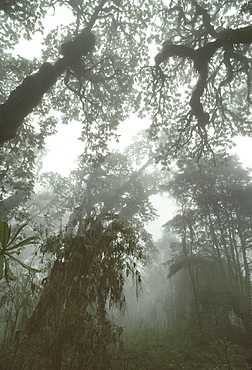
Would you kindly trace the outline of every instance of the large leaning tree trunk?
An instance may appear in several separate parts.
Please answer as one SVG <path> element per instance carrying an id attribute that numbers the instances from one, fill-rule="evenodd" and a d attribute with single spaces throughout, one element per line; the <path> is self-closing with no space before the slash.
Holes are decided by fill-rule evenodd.
<path id="1" fill-rule="evenodd" d="M 66 43 L 62 49 L 64 54 L 63 58 L 60 58 L 54 65 L 47 62 L 42 65 L 38 72 L 31 76 L 26 77 L 22 84 L 15 89 L 4 104 L 0 105 L 0 143 L 14 138 L 18 129 L 23 122 L 24 118 L 29 115 L 36 106 L 40 103 L 43 96 L 56 82 L 58 77 L 66 70 L 66 68 L 91 51 L 95 43 L 94 35 L 86 29 L 72 41 Z"/>
<path id="2" fill-rule="evenodd" d="M 90 20 L 86 26 L 74 39 L 63 44 L 61 49 L 63 56 L 58 59 L 54 64 L 46 62 L 41 66 L 38 72 L 25 78 L 21 85 L 11 92 L 6 102 L 0 105 L 0 144 L 15 137 L 17 131 L 22 124 L 26 116 L 27 116 L 32 112 L 35 107 L 39 105 L 44 94 L 55 84 L 57 80 L 67 68 L 76 65 L 80 58 L 87 55 L 95 47 L 95 37 L 91 30 L 99 14 L 107 0 L 102 0 L 95 10 Z"/>

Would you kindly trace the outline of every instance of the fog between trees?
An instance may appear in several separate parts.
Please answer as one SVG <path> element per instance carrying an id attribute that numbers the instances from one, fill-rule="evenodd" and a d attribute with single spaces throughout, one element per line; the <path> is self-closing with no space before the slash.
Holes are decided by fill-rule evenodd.
<path id="1" fill-rule="evenodd" d="M 0 276 L 1 280 L 0 311 L 1 338 L 0 366 L 4 369 L 250 369 L 252 336 L 251 321 L 251 172 L 241 166 L 238 157 L 227 155 L 236 136 L 251 136 L 251 2 L 229 1 L 113 1 L 45 0 L 39 1 L 0 1 L 0 14 L 2 23 L 0 82 Z M 80 138 L 83 150 L 69 175 L 42 171 L 46 139 L 55 133 L 59 123 L 66 124 L 80 122 L 82 126 Z M 149 121 L 151 126 L 139 135 L 123 150 L 109 150 L 109 140 L 117 140 L 117 127 L 124 124 L 127 131 L 127 119 L 133 116 Z M 158 215 L 150 199 L 155 195 L 162 195 L 164 208 L 172 200 L 177 202 L 177 211 L 163 226 L 163 237 L 155 242 L 145 226 Z M 42 54 L 38 59 L 28 60 L 12 52 L 23 38 L 30 40 L 37 32 L 43 33 Z M 52 20 L 60 6 L 71 15 L 71 22 L 46 31 L 44 19 L 50 13 Z M 158 51 L 154 57 L 150 56 L 150 49 Z M 65 152 L 71 152 L 70 139 Z"/>

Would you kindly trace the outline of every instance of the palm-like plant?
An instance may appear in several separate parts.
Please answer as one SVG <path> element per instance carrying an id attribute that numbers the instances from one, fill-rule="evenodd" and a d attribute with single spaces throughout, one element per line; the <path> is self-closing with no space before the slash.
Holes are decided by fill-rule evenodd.
<path id="1" fill-rule="evenodd" d="M 14 254 L 19 255 L 22 247 L 36 243 L 38 238 L 36 236 L 32 236 L 21 241 L 16 243 L 15 242 L 18 236 L 22 230 L 27 224 L 20 226 L 11 239 L 11 226 L 8 226 L 7 222 L 3 221 L 0 221 L 0 281 L 4 277 L 7 282 L 10 280 L 15 280 L 16 278 L 12 272 L 10 268 L 10 260 L 14 261 L 18 263 L 23 267 L 32 272 L 38 272 L 40 271 L 29 266 L 14 256 Z"/>

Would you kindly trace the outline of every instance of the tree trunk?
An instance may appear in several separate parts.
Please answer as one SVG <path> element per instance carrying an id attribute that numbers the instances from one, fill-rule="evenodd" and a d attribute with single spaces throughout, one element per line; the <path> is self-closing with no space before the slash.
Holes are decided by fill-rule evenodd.
<path id="1" fill-rule="evenodd" d="M 15 137 L 17 131 L 23 122 L 24 118 L 29 115 L 36 106 L 40 103 L 43 96 L 56 82 L 58 77 L 64 72 L 66 68 L 74 64 L 83 56 L 88 54 L 93 49 L 95 42 L 94 36 L 91 32 L 84 29 L 73 41 L 70 41 L 62 45 L 63 57 L 58 60 L 54 65 L 46 62 L 41 67 L 38 72 L 33 75 L 26 77 L 20 86 L 17 87 L 10 95 L 6 102 L 0 105 L 0 144 Z"/>

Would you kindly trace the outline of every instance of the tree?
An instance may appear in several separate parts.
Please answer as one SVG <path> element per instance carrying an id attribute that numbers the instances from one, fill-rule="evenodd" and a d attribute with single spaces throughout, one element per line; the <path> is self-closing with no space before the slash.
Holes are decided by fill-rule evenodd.
<path id="1" fill-rule="evenodd" d="M 160 158 L 166 165 L 170 157 L 174 158 L 189 147 L 192 156 L 199 158 L 205 153 L 212 153 L 216 148 L 225 147 L 235 135 L 250 135 L 250 118 L 248 108 L 250 104 L 250 82 L 251 76 L 250 49 L 252 30 L 248 14 L 241 11 L 240 2 L 236 1 L 172 1 L 163 9 L 162 18 L 165 41 L 161 51 L 155 56 L 155 66 L 150 71 L 153 83 L 153 94 L 155 101 L 153 120 L 150 131 L 153 138 L 162 138 Z M 183 86 L 183 92 L 178 91 L 179 86 Z M 146 104 L 150 103 L 146 96 Z"/>
<path id="2" fill-rule="evenodd" d="M 20 338 L 21 344 L 9 359 L 8 366 L 16 366 L 21 363 L 23 367 L 42 366 L 56 368 L 79 366 L 94 367 L 109 364 L 108 349 L 110 345 L 119 343 L 121 329 L 108 320 L 107 307 L 115 306 L 122 311 L 125 305 L 124 290 L 123 292 L 125 277 L 132 275 L 137 288 L 141 281 L 138 263 L 145 264 L 148 260 L 148 256 L 154 249 L 150 235 L 144 229 L 144 223 L 153 217 L 154 210 L 148 199 L 148 195 L 157 191 L 156 183 L 157 178 L 146 172 L 147 163 L 134 172 L 126 157 L 118 153 L 113 153 L 99 166 L 93 166 L 85 162 L 83 157 L 80 158 L 78 168 L 67 178 L 54 174 L 44 175 L 44 184 L 47 191 L 47 203 L 41 209 L 42 220 L 47 219 L 45 240 L 40 253 L 49 253 L 54 258 L 48 277 L 44 279 L 44 288 L 37 304 Z M 44 223 L 35 218 L 37 229 Z M 142 178 L 146 186 L 140 183 Z M 60 224 L 52 221 L 58 219 Z"/>
<path id="3" fill-rule="evenodd" d="M 142 225 L 154 214 L 147 197 L 158 189 L 150 173 L 142 174 L 154 157 L 165 166 L 175 158 L 183 161 L 186 156 L 200 161 L 201 157 L 228 145 L 236 134 L 252 134 L 247 110 L 250 99 L 250 59 L 251 27 L 249 21 L 250 2 L 241 4 L 236 0 L 209 1 L 181 0 L 162 2 L 139 0 L 135 2 L 108 0 L 91 1 L 65 0 L 33 2 L 35 1 L 0 1 L 0 14 L 6 31 L 1 40 L 0 56 L 2 56 L 0 94 L 0 174 L 1 184 L 0 215 L 3 222 L 14 223 L 36 215 L 37 229 L 47 236 L 40 252 L 50 252 L 54 263 L 39 302 L 26 328 L 28 339 L 14 353 L 8 366 L 70 368 L 84 363 L 87 367 L 109 366 L 109 361 L 105 354 L 108 344 L 115 343 L 118 330 L 110 323 L 106 314 L 106 306 L 109 301 L 122 307 L 124 302 L 123 290 L 124 274 L 131 273 L 137 282 L 141 281 L 137 263 L 152 244 Z M 229 197 L 223 197 L 227 209 L 222 221 L 222 209 L 218 200 L 211 195 L 211 203 L 201 194 L 200 211 L 204 218 L 199 223 L 198 203 L 192 211 L 187 203 L 185 186 L 185 203 L 189 212 L 179 219 L 176 226 L 184 236 L 182 247 L 188 266 L 192 266 L 186 244 L 188 240 L 194 259 L 195 235 L 190 231 L 193 226 L 199 231 L 207 218 L 211 226 L 199 236 L 213 237 L 214 245 L 207 246 L 218 260 L 219 273 L 226 278 L 232 297 L 232 306 L 242 320 L 247 331 L 250 320 L 248 301 L 249 265 L 247 261 L 247 247 L 250 219 L 244 208 L 240 209 L 238 203 L 232 203 L 229 198 L 234 189 L 229 190 Z M 51 204 L 45 202 L 37 214 L 31 213 L 35 180 L 35 160 L 44 146 L 46 137 L 56 131 L 57 122 L 67 123 L 71 121 L 82 121 L 83 153 L 77 170 L 67 179 L 55 174 L 44 176 L 43 182 L 55 192 L 47 194 Z M 106 159 L 108 141 L 116 134 L 116 127 L 134 112 L 153 121 L 148 135 L 160 145 L 154 152 L 148 149 L 148 157 L 138 170 L 132 169 L 124 156 L 115 153 Z M 15 46 L 19 39 L 20 21 L 26 26 L 25 37 L 29 38 L 38 30 L 43 31 L 43 18 L 48 11 L 63 5 L 74 19 L 69 25 L 51 30 L 44 38 L 42 56 L 39 60 L 28 61 L 20 57 L 14 58 L 6 51 Z M 159 47 L 155 60 L 150 62 L 150 46 Z M 196 288 L 194 296 L 200 320 L 199 296 Z M 234 275 L 239 288 L 235 292 L 230 282 Z M 47 231 L 44 222 L 38 222 L 39 215 L 47 215 Z M 196 283 L 193 267 L 190 271 L 192 283 Z M 230 244 L 232 253 L 229 257 L 227 248 Z M 56 219 L 54 230 L 53 215 Z M 246 272 L 241 272 L 242 264 Z"/>
<path id="4" fill-rule="evenodd" d="M 241 7 L 239 2 L 235 0 L 228 2 L 199 2 L 193 0 L 189 2 L 173 1 L 167 4 L 161 2 L 159 6 L 150 1 L 134 5 L 128 5 L 124 2 L 102 1 L 95 5 L 57 1 L 59 5 L 65 4 L 71 8 L 77 19 L 74 30 L 72 26 L 68 32 L 77 35 L 63 45 L 63 56 L 54 65 L 45 63 L 37 73 L 26 80 L 1 107 L 3 116 L 9 110 L 13 116 L 13 131 L 9 128 L 5 129 L 7 120 L 2 121 L 3 140 L 13 136 L 23 120 L 40 101 L 43 95 L 62 73 L 66 70 L 65 85 L 83 101 L 86 121 L 90 123 L 93 115 L 87 107 L 89 102 L 96 116 L 101 108 L 99 95 L 106 99 L 107 93 L 114 96 L 112 87 L 118 79 L 122 89 L 120 95 L 124 92 L 131 103 L 139 97 L 139 89 L 133 89 L 131 77 L 137 73 L 139 64 L 147 61 L 147 46 L 144 42 L 158 42 L 168 34 L 170 38 L 165 41 L 162 50 L 156 55 L 154 67 L 146 68 L 147 76 L 140 78 L 142 93 L 151 91 L 144 86 L 150 83 L 150 73 L 153 79 L 153 100 L 144 97 L 141 115 L 149 110 L 148 105 L 154 108 L 153 122 L 150 131 L 153 138 L 158 137 L 160 132 L 167 136 L 167 144 L 162 143 L 160 157 L 164 161 L 168 154 L 173 156 L 189 142 L 195 154 L 200 155 L 227 141 L 237 134 L 251 134 L 245 109 L 250 100 L 250 67 L 249 50 L 251 42 L 251 33 L 246 4 Z M 116 56 L 103 54 L 99 57 L 95 51 L 84 59 L 81 54 L 85 55 L 93 48 L 94 37 L 86 34 L 91 30 L 102 29 L 108 45 L 118 42 L 117 37 L 125 41 L 123 54 L 127 59 L 120 58 L 119 64 Z M 31 98 L 20 101 L 20 111 L 12 108 L 16 99 L 12 98 L 16 95 L 24 99 L 23 88 L 29 93 L 33 84 L 35 90 Z M 47 55 L 55 59 L 57 41 L 54 32 L 46 38 L 54 44 L 48 48 Z M 139 25 L 144 28 L 152 28 L 152 32 L 147 41 Z M 188 89 L 185 94 L 176 94 L 178 84 Z M 101 35 L 96 35 L 96 43 L 104 46 L 105 38 Z M 181 101 L 185 101 L 184 96 L 190 105 L 189 111 L 181 108 Z M 236 89 L 239 85 L 239 93 L 234 97 L 229 91 Z M 116 126 L 118 122 L 113 121 L 107 133 Z M 159 22 L 150 21 L 154 16 Z M 77 47 L 83 43 L 82 51 Z M 208 135 L 214 131 L 213 139 Z M 134 38 L 127 32 L 134 32 Z M 122 106 L 118 100 L 117 108 Z M 76 54 L 72 49 L 79 49 Z M 59 90 L 54 90 L 59 97 Z M 176 128 L 172 123 L 175 118 Z M 51 4 L 45 3 L 45 8 Z M 64 53 L 71 55 L 67 57 Z"/>
<path id="5" fill-rule="evenodd" d="M 149 132 L 151 138 L 160 142 L 155 159 L 166 165 L 179 154 L 190 151 L 190 155 L 198 158 L 206 152 L 210 152 L 221 146 L 226 148 L 234 136 L 250 134 L 249 116 L 247 112 L 250 78 L 249 68 L 250 28 L 248 15 L 237 1 L 208 2 L 184 1 L 157 4 L 151 0 L 134 4 L 110 1 L 90 2 L 61 1 L 53 2 L 45 0 L 39 4 L 33 1 L 28 14 L 25 6 L 16 1 L 8 2 L 8 12 L 2 7 L 3 22 L 8 26 L 8 35 L 13 34 L 12 40 L 8 42 L 7 37 L 1 39 L 3 52 L 1 99 L 2 121 L 0 128 L 4 140 L 15 135 L 13 139 L 3 143 L 0 150 L 2 195 L 7 202 L 10 195 L 20 207 L 30 194 L 34 184 L 34 162 L 39 150 L 43 147 L 46 136 L 54 133 L 58 121 L 67 122 L 77 120 L 83 122 L 82 139 L 86 146 L 86 150 L 95 157 L 96 152 L 103 156 L 109 138 L 114 135 L 118 124 L 133 112 L 138 112 L 140 116 L 152 116 L 152 123 Z M 31 37 L 35 30 L 44 28 L 41 20 L 53 6 L 65 6 L 77 20 L 67 27 L 54 29 L 47 35 L 44 42 L 43 61 L 27 61 L 21 58 L 14 58 L 5 52 L 8 47 L 14 47 L 20 37 L 18 30 L 20 20 L 26 20 L 27 37 Z M 160 45 L 169 36 L 170 41 L 166 41 L 163 48 L 157 55 L 154 67 L 148 67 L 149 61 L 148 44 Z M 63 56 L 54 62 L 60 49 Z M 7 123 L 12 120 L 13 130 Z M 78 52 L 74 53 L 71 49 L 77 48 Z M 65 54 L 71 54 L 70 60 Z M 231 91 L 236 91 L 235 97 Z M 20 185 L 19 177 L 23 179 Z"/>
<path id="6" fill-rule="evenodd" d="M 58 1 L 57 6 L 66 6 L 69 12 L 75 16 L 76 22 L 71 24 L 67 27 L 54 29 L 45 38 L 45 49 L 42 56 L 43 61 L 28 61 L 21 58 L 14 58 L 5 52 L 9 45 L 3 44 L 4 62 L 2 66 L 3 77 L 2 86 L 3 96 L 1 110 L 10 117 L 2 122 L 0 130 L 4 135 L 11 136 L 13 132 L 7 124 L 10 118 L 18 125 L 34 106 L 38 104 L 36 108 L 27 117 L 12 140 L 4 142 L 0 147 L 1 189 L 2 206 L 10 211 L 10 202 L 16 210 L 21 211 L 19 217 L 25 217 L 21 210 L 25 202 L 32 192 L 34 184 L 34 163 L 44 145 L 45 138 L 55 132 L 55 128 L 58 122 L 67 123 L 74 120 L 83 122 L 82 140 L 85 153 L 94 158 L 99 154 L 101 158 L 104 154 L 109 138 L 114 135 L 116 128 L 138 104 L 136 97 L 136 90 L 133 84 L 140 68 L 139 61 L 147 59 L 147 47 L 144 41 L 146 35 L 143 31 L 151 18 L 150 10 L 151 2 L 143 2 L 144 6 L 140 7 L 123 2 L 120 8 L 111 1 L 76 3 L 77 2 Z M 43 64 L 44 60 L 56 60 L 60 50 L 64 54 L 70 45 L 75 45 L 82 41 L 81 30 L 85 33 L 94 26 L 96 45 L 92 53 L 82 57 L 69 51 L 72 58 L 75 54 L 76 63 L 63 56 L 54 64 L 47 62 Z M 7 15 L 2 15 L 5 22 L 10 22 L 10 26 L 15 34 L 12 47 L 18 42 L 19 19 L 9 20 Z M 61 69 L 63 75 L 45 95 L 46 90 L 55 80 Z M 44 1 L 42 5 L 44 14 L 51 3 Z M 12 10 L 18 16 L 18 11 L 13 2 Z M 38 103 L 43 94 L 43 103 Z M 2 218 L 7 219 L 5 210 Z M 37 14 L 35 8 L 30 9 Z M 10 91 L 12 97 L 7 98 Z M 71 39 L 77 42 L 72 44 Z M 31 14 L 26 14 L 28 19 Z M 16 85 L 20 86 L 15 90 Z M 36 72 L 40 67 L 40 72 Z"/>
<path id="7" fill-rule="evenodd" d="M 225 166 L 211 168 L 207 166 L 199 172 L 194 168 L 190 164 L 174 177 L 168 187 L 179 202 L 181 208 L 177 216 L 165 225 L 181 237 L 181 243 L 177 244 L 174 258 L 170 260 L 170 277 L 186 266 L 191 280 L 197 314 L 200 328 L 202 333 L 202 316 L 206 310 L 203 304 L 219 305 L 231 307 L 235 315 L 242 321 L 247 337 L 250 338 L 251 324 L 251 283 L 250 279 L 251 273 L 250 263 L 251 217 L 249 210 L 251 201 L 251 179 L 248 171 L 242 168 L 237 159 L 233 158 Z M 209 273 L 207 281 L 205 279 Z"/>
<path id="8" fill-rule="evenodd" d="M 108 104 L 110 96 L 106 98 L 107 94 L 113 95 L 114 103 L 118 100 L 117 110 L 121 111 L 122 99 L 124 92 L 129 92 L 129 88 L 132 87 L 133 80 L 129 73 L 135 69 L 137 62 L 136 56 L 140 54 L 136 46 L 143 41 L 142 31 L 132 23 L 127 25 L 127 17 L 137 18 L 138 23 L 146 23 L 147 19 L 141 16 L 144 10 L 148 18 L 151 16 L 147 13 L 149 3 L 145 5 L 143 9 L 136 11 L 137 7 L 125 3 L 117 5 L 110 1 L 104 0 L 93 5 L 88 3 L 81 9 L 72 5 L 72 9 L 77 19 L 76 25 L 71 25 L 67 31 L 77 35 L 73 40 L 69 40 L 62 44 L 62 50 L 63 56 L 53 65 L 49 63 L 44 63 L 37 73 L 26 78 L 20 86 L 10 94 L 9 98 L 1 107 L 1 142 L 13 137 L 26 116 L 39 104 L 43 95 L 51 86 L 55 84 L 58 77 L 66 71 L 65 84 L 68 90 L 78 96 L 83 107 L 85 117 L 90 125 L 93 116 L 99 119 L 101 114 L 103 119 L 108 115 Z M 114 44 L 115 38 L 111 32 L 118 31 L 122 42 L 124 38 L 124 59 L 111 52 L 110 45 Z M 103 46 L 99 51 L 99 55 L 83 59 L 93 48 L 95 43 Z M 50 52 L 55 53 L 55 47 L 58 42 L 54 31 L 46 39 L 54 42 L 54 50 L 47 50 L 47 57 Z M 128 37 L 126 27 L 129 27 L 135 31 L 135 36 L 139 34 L 139 41 L 132 40 Z M 114 121 L 110 123 L 110 130 L 116 127 L 119 118 L 123 112 L 114 113 Z M 97 24 L 98 30 L 102 28 L 102 33 L 96 36 L 96 42 L 94 36 L 90 31 Z M 136 53 L 134 57 L 128 50 L 129 46 Z M 104 40 L 106 34 L 106 46 L 101 44 Z M 122 14 L 122 20 L 117 20 Z M 82 24 L 83 30 L 79 31 Z M 105 133 L 105 127 L 101 130 Z M 59 0 L 59 5 L 63 4 Z"/>

